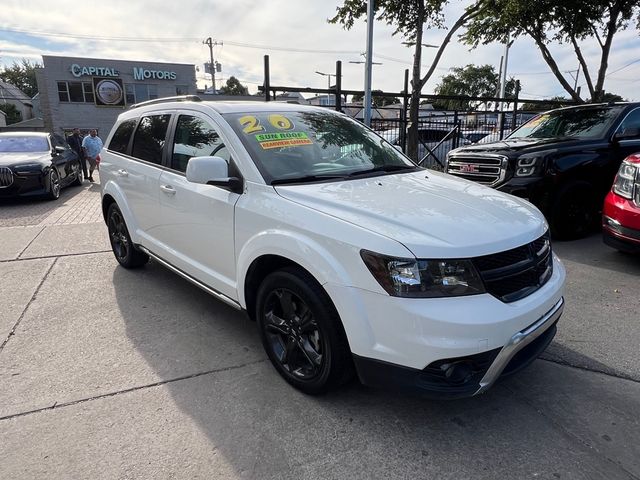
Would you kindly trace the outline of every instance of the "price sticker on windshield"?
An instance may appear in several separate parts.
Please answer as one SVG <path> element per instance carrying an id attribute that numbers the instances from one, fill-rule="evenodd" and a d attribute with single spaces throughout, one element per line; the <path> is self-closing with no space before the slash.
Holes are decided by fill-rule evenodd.
<path id="1" fill-rule="evenodd" d="M 310 145 L 313 143 L 306 133 L 302 132 L 278 132 L 276 133 L 271 133 L 257 134 L 255 137 L 262 149 L 268 149 L 306 145 Z"/>

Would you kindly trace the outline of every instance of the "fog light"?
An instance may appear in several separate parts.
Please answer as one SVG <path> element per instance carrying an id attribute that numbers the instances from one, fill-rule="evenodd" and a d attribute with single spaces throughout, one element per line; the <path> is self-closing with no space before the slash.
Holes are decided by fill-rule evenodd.
<path id="1" fill-rule="evenodd" d="M 446 366 L 445 377 L 447 382 L 453 384 L 463 384 L 469 381 L 473 373 L 471 366 L 467 362 L 454 363 L 456 364 L 444 365 L 442 367 L 444 370 Z"/>

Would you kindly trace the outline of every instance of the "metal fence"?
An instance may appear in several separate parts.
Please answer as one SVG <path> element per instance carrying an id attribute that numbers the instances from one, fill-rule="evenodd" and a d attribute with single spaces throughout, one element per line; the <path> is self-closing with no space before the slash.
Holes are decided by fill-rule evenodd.
<path id="1" fill-rule="evenodd" d="M 428 168 L 443 170 L 447 152 L 457 147 L 474 143 L 484 143 L 501 140 L 539 112 L 523 111 L 517 107 L 526 103 L 530 105 L 539 105 L 544 108 L 566 106 L 574 102 L 557 102 L 546 100 L 523 99 L 516 96 L 512 98 L 479 97 L 467 96 L 442 96 L 425 94 L 419 97 L 428 103 L 441 104 L 449 102 L 459 105 L 469 105 L 469 110 L 440 110 L 421 108 L 418 123 L 418 163 Z M 391 143 L 407 152 L 408 140 L 409 70 L 404 70 L 404 89 L 400 92 L 373 92 L 375 100 L 388 99 L 393 105 L 374 107 L 370 127 Z M 284 86 L 275 86 L 270 83 L 269 55 L 264 56 L 264 84 L 257 88 L 265 95 L 265 101 L 282 99 L 277 94 L 292 93 L 303 93 L 321 95 L 327 100 L 324 106 L 347 114 L 358 120 L 363 121 L 363 106 L 346 102 L 348 95 L 364 97 L 364 92 L 360 90 L 344 90 L 341 84 L 341 62 L 337 60 L 335 74 L 336 84 L 330 88 L 319 89 L 306 87 Z M 496 105 L 507 105 L 508 109 L 497 111 Z"/>

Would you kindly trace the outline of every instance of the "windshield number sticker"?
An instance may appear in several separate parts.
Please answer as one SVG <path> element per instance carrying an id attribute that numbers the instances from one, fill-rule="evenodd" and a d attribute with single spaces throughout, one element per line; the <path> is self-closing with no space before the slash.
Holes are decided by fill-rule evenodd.
<path id="1" fill-rule="evenodd" d="M 239 123 L 244 127 L 242 131 L 246 134 L 251 134 L 265 131 L 264 127 L 260 123 L 259 119 L 252 115 L 247 115 L 239 118 Z M 273 114 L 268 116 L 269 123 L 275 128 L 279 130 L 290 130 L 294 128 L 293 122 L 282 114 Z"/>
<path id="2" fill-rule="evenodd" d="M 247 134 L 264 131 L 264 127 L 261 126 L 259 120 L 255 116 L 247 115 L 239 118 L 239 123 L 244 127 L 243 130 L 244 133 Z"/>

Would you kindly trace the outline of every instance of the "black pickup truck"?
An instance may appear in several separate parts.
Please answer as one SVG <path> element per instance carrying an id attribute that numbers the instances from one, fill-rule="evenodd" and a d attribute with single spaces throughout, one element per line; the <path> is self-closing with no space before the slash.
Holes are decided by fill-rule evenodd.
<path id="1" fill-rule="evenodd" d="M 585 235 L 599 223 L 599 214 L 605 195 L 609 191 L 622 160 L 630 154 L 640 151 L 640 103 L 612 103 L 583 105 L 554 110 L 538 115 L 513 132 L 504 140 L 491 143 L 466 146 L 453 150 L 447 155 L 446 168 L 447 173 L 470 180 L 528 199 L 546 215 L 555 238 L 563 239 L 578 238 Z"/>

